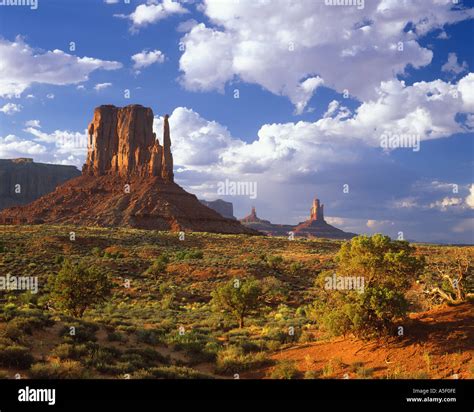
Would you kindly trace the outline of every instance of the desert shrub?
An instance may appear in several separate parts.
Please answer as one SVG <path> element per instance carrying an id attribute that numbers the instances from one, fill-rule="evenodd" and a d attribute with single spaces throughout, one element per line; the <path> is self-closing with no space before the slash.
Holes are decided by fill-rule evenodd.
<path id="1" fill-rule="evenodd" d="M 269 276 L 261 279 L 261 284 L 262 294 L 265 295 L 265 301 L 270 304 L 277 304 L 287 300 L 288 294 L 288 289 L 285 284 L 274 276 Z"/>
<path id="2" fill-rule="evenodd" d="M 299 274 L 303 271 L 305 267 L 303 263 L 298 261 L 296 261 L 291 263 L 289 268 L 290 272 L 290 273 L 295 274 L 293 275 Z"/>
<path id="3" fill-rule="evenodd" d="M 160 255 L 159 257 L 154 260 L 151 266 L 146 270 L 145 274 L 151 276 L 157 276 L 166 273 L 167 265 L 168 267 L 169 260 L 168 256 L 164 255 Z"/>
<path id="4" fill-rule="evenodd" d="M 242 348 L 234 346 L 229 346 L 229 347 L 217 353 L 216 371 L 217 373 L 228 374 L 240 373 L 244 371 L 268 365 L 270 362 L 266 354 L 262 352 L 247 354 L 243 352 Z"/>
<path id="5" fill-rule="evenodd" d="M 230 281 L 214 290 L 211 294 L 212 298 L 211 303 L 213 310 L 226 314 L 229 314 L 237 320 L 240 328 L 244 327 L 244 321 L 247 316 L 253 313 L 257 313 L 261 305 L 262 292 L 260 282 L 252 278 L 242 280 L 236 279 Z"/>
<path id="6" fill-rule="evenodd" d="M 38 316 L 20 316 L 13 319 L 8 322 L 4 330 L 4 335 L 12 339 L 16 340 L 20 339 L 22 335 L 31 335 L 34 330 L 38 330 L 43 328 L 53 323 L 45 316 L 41 314 Z"/>
<path id="7" fill-rule="evenodd" d="M 429 256 L 425 272 L 422 277 L 421 282 L 427 295 L 431 297 L 435 303 L 440 303 L 445 302 L 451 304 L 456 304 L 464 302 L 474 297 L 474 266 L 472 262 L 474 261 L 474 254 L 471 248 L 457 247 L 444 247 L 436 250 L 436 252 Z"/>
<path id="8" fill-rule="evenodd" d="M 211 345 L 207 345 L 208 341 L 208 336 L 202 333 L 198 330 L 193 330 L 180 335 L 174 331 L 167 336 L 167 344 L 173 345 L 175 350 L 183 351 L 185 353 L 191 358 L 193 362 L 207 362 L 214 361 L 217 353 Z"/>
<path id="9" fill-rule="evenodd" d="M 284 360 L 277 363 L 272 372 L 270 376 L 273 379 L 295 379 L 299 373 L 294 361 Z"/>
<path id="10" fill-rule="evenodd" d="M 76 345 L 67 343 L 63 343 L 55 347 L 52 352 L 52 355 L 57 357 L 63 360 L 68 359 L 73 360 L 77 360 L 84 356 L 88 355 L 88 349 L 86 345 L 82 344 Z"/>
<path id="11" fill-rule="evenodd" d="M 91 254 L 96 257 L 101 257 L 103 253 L 101 248 L 99 247 L 94 247 L 93 249 L 92 247 Z"/>
<path id="12" fill-rule="evenodd" d="M 62 362 L 40 363 L 36 363 L 31 366 L 29 373 L 31 378 L 36 379 L 79 379 L 87 377 L 84 369 L 79 362 L 69 360 Z"/>
<path id="13" fill-rule="evenodd" d="M 108 331 L 107 334 L 107 340 L 110 342 L 126 342 L 127 340 L 127 338 L 125 334 L 121 332 L 117 331 Z"/>
<path id="14" fill-rule="evenodd" d="M 266 263 L 268 266 L 269 267 L 273 269 L 279 268 L 284 261 L 283 257 L 278 255 L 269 255 L 271 256 L 266 256 Z"/>
<path id="15" fill-rule="evenodd" d="M 0 366 L 7 367 L 12 367 L 22 369 L 28 368 L 32 363 L 34 359 L 29 348 L 17 345 L 5 346 L 1 345 L 0 348 Z"/>
<path id="16" fill-rule="evenodd" d="M 136 338 L 138 342 L 145 343 L 153 345 L 155 345 L 163 342 L 164 338 L 163 337 L 163 331 L 159 330 L 149 329 L 141 329 L 136 332 Z"/>
<path id="17" fill-rule="evenodd" d="M 304 379 L 316 379 L 320 378 L 321 374 L 321 371 L 313 370 L 309 370 L 304 373 Z"/>
<path id="18" fill-rule="evenodd" d="M 112 285 L 107 275 L 96 268 L 89 266 L 85 263 L 80 263 L 76 264 L 66 260 L 58 274 L 55 278 L 52 286 L 51 299 L 53 303 L 57 308 L 65 311 L 76 317 L 82 317 L 85 311 L 90 307 L 104 301 L 109 295 L 111 291 Z"/>
<path id="19" fill-rule="evenodd" d="M 175 255 L 175 260 L 179 260 L 202 259 L 204 255 L 202 251 L 200 250 L 192 249 L 194 250 L 186 250 L 178 251 Z"/>
<path id="20" fill-rule="evenodd" d="M 153 363 L 170 364 L 170 358 L 163 355 L 157 351 L 151 348 L 129 348 L 123 353 L 126 355 L 134 355 L 138 356 L 143 359 L 144 362 L 149 364 Z"/>
<path id="21" fill-rule="evenodd" d="M 2 309 L 2 316 L 5 321 L 8 321 L 14 318 L 18 313 L 18 308 L 16 304 L 12 302 L 7 302 L 9 303 L 5 303 L 1 309 Z"/>
<path id="22" fill-rule="evenodd" d="M 362 338 L 368 338 L 385 335 L 392 333 L 397 320 L 406 316 L 408 308 L 408 303 L 404 295 L 413 282 L 423 270 L 425 260 L 413 256 L 414 248 L 404 241 L 392 241 L 389 237 L 381 235 L 369 236 L 359 236 L 343 244 L 335 259 L 338 263 L 337 276 L 356 277 L 361 277 L 363 281 L 363 288 L 346 290 L 337 286 L 328 287 L 329 281 L 333 277 L 333 273 L 323 271 L 316 280 L 316 285 L 320 287 L 318 298 L 310 311 L 310 316 L 316 320 L 321 328 L 336 336 L 352 333 Z"/>
<path id="23" fill-rule="evenodd" d="M 298 340 L 301 343 L 305 343 L 314 342 L 316 339 L 315 335 L 311 332 L 306 330 L 303 330 Z"/>

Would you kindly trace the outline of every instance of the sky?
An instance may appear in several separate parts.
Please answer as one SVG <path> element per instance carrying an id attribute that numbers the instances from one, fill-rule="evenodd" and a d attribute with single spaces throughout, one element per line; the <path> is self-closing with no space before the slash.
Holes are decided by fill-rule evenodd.
<path id="1" fill-rule="evenodd" d="M 255 205 L 258 216 L 276 223 L 295 224 L 307 219 L 314 196 L 324 202 L 326 220 L 339 228 L 356 233 L 384 233 L 395 238 L 437 243 L 474 243 L 474 178 L 473 174 L 474 88 L 474 5 L 472 0 L 135 0 L 26 0 L 20 1 L 0 0 L 0 158 L 32 157 L 37 162 L 82 166 L 87 152 L 85 131 L 96 106 L 140 104 L 154 109 L 156 134 L 160 140 L 163 114 L 169 114 L 176 181 L 187 190 L 206 200 L 222 199 L 233 203 L 235 217 L 242 218 Z M 239 183 L 241 191 L 228 190 Z M 255 193 L 243 189 L 256 186 Z"/>

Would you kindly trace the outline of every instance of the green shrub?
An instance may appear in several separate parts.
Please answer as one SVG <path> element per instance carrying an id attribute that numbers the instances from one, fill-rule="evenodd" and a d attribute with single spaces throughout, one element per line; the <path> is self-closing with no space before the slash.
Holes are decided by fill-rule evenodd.
<path id="1" fill-rule="evenodd" d="M 283 257 L 278 255 L 272 255 L 266 257 L 266 262 L 269 268 L 275 269 L 281 266 L 281 265 L 284 261 Z"/>
<path id="2" fill-rule="evenodd" d="M 182 251 L 178 251 L 175 255 L 175 259 L 178 260 L 203 259 L 203 252 L 200 250 L 184 250 Z"/>
<path id="3" fill-rule="evenodd" d="M 278 363 L 273 370 L 271 374 L 271 379 L 295 379 L 299 373 L 294 361 L 286 360 L 278 362 Z"/>
<path id="4" fill-rule="evenodd" d="M 259 281 L 252 278 L 249 278 L 245 280 L 234 279 L 218 288 L 211 293 L 212 299 L 211 304 L 214 310 L 219 312 L 230 313 L 234 318 L 238 320 L 240 328 L 243 328 L 245 318 L 250 314 L 257 312 L 261 305 L 260 298 L 262 298 L 262 294 L 261 285 Z"/>
<path id="5" fill-rule="evenodd" d="M 405 317 L 408 309 L 408 303 L 404 295 L 414 280 L 422 272 L 424 265 L 424 260 L 413 256 L 414 248 L 404 241 L 392 241 L 389 237 L 378 234 L 371 237 L 365 236 L 359 236 L 343 244 L 336 257 L 337 265 L 337 277 L 357 277 L 362 280 L 357 288 L 346 290 L 335 285 L 330 286 L 334 274 L 329 272 L 322 272 L 316 280 L 316 286 L 320 286 L 320 293 L 309 313 L 319 324 L 321 328 L 336 336 L 352 333 L 361 338 L 367 339 L 377 336 L 389 335 L 394 332 L 397 321 Z"/>
<path id="6" fill-rule="evenodd" d="M 87 377 L 85 372 L 83 368 L 79 362 L 75 361 L 65 361 L 63 362 L 41 363 L 37 363 L 31 366 L 30 371 L 30 377 L 34 379 L 79 379 Z"/>
<path id="7" fill-rule="evenodd" d="M 85 263 L 75 264 L 68 260 L 66 260 L 57 276 L 54 278 L 51 295 L 51 300 L 56 307 L 69 313 L 75 317 L 82 317 L 85 311 L 90 307 L 104 301 L 109 295 L 111 291 L 112 285 L 108 279 L 107 275 L 96 268 L 92 267 Z"/>
<path id="8" fill-rule="evenodd" d="M 166 273 L 166 270 L 169 262 L 169 258 L 168 257 L 164 255 L 160 255 L 157 259 L 155 259 L 151 266 L 146 270 L 145 274 L 148 275 L 153 276 L 157 276 Z"/>
<path id="9" fill-rule="evenodd" d="M 240 347 L 231 346 L 217 353 L 216 372 L 228 375 L 229 374 L 240 373 L 244 371 L 268 365 L 270 362 L 267 356 L 264 352 L 245 354 Z"/>
<path id="10" fill-rule="evenodd" d="M 67 343 L 63 343 L 55 347 L 52 352 L 52 355 L 57 357 L 63 360 L 68 359 L 73 360 L 77 360 L 87 355 L 88 354 L 88 350 L 87 346 L 83 344 L 77 345 Z"/>

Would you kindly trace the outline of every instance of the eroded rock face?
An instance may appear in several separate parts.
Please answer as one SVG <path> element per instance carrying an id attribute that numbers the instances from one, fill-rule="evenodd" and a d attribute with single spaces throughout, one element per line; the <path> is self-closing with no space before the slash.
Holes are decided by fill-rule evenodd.
<path id="1" fill-rule="evenodd" d="M 165 115 L 164 128 L 164 146 L 160 145 L 153 130 L 153 111 L 140 105 L 132 105 L 121 108 L 110 105 L 104 105 L 95 109 L 93 119 L 88 128 L 88 151 L 87 160 L 82 173 L 90 176 L 117 175 L 125 177 L 136 176 L 160 176 L 167 182 L 173 182 L 173 164 L 168 119 Z"/>

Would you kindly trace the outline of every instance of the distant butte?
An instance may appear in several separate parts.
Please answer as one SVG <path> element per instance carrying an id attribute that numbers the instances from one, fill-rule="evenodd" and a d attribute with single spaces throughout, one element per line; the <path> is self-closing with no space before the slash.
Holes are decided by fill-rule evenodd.
<path id="1" fill-rule="evenodd" d="M 82 171 L 82 175 L 65 183 L 52 192 L 25 206 L 9 208 L 0 212 L 0 224 L 68 224 L 84 226 L 125 227 L 160 230 L 210 232 L 236 234 L 259 234 L 252 229 L 241 225 L 238 221 L 226 218 L 199 202 L 196 196 L 187 192 L 174 182 L 173 165 L 170 131 L 168 116 L 164 116 L 163 145 L 161 145 L 153 132 L 153 110 L 139 105 L 132 105 L 121 108 L 109 104 L 95 108 L 93 119 L 88 128 L 88 150 L 87 159 Z"/>
<path id="2" fill-rule="evenodd" d="M 327 223 L 324 218 L 324 205 L 321 204 L 319 199 L 315 198 L 311 207 L 309 219 L 296 225 L 274 224 L 267 220 L 260 219 L 257 215 L 255 207 L 252 207 L 251 214 L 239 220 L 242 224 L 250 228 L 260 231 L 269 235 L 278 236 L 287 236 L 292 232 L 295 236 L 313 238 L 344 239 L 349 239 L 357 235 L 356 234 L 343 231 Z"/>

